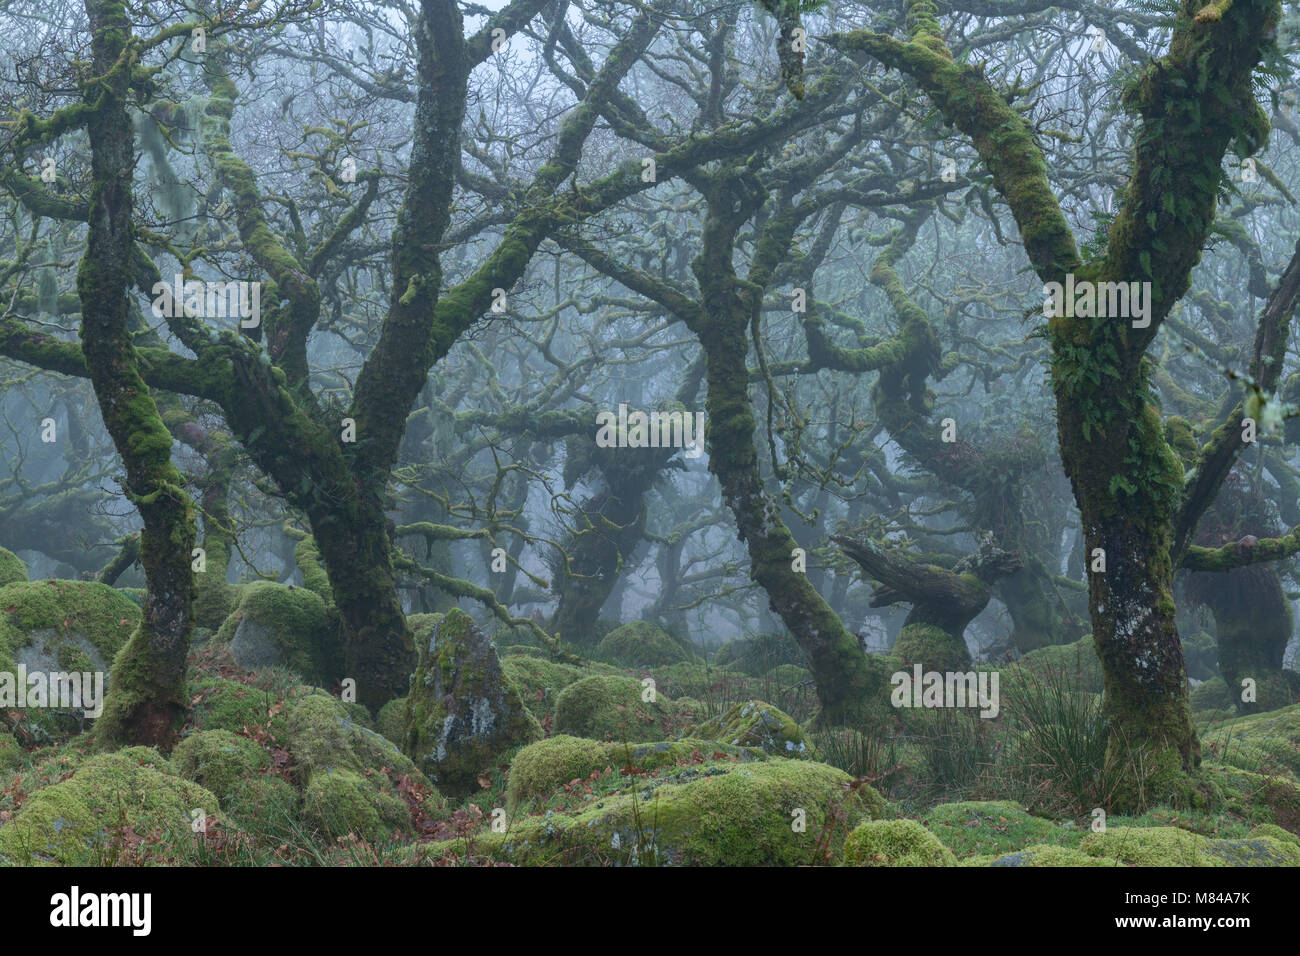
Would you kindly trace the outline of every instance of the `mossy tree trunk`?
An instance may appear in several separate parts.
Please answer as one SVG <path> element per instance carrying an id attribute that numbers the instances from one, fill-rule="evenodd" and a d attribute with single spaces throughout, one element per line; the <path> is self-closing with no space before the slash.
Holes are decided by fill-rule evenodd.
<path id="1" fill-rule="evenodd" d="M 742 170 L 726 167 L 706 182 L 707 210 L 700 251 L 691 264 L 701 292 L 702 309 L 684 316 L 703 347 L 706 359 L 706 434 L 710 469 L 718 478 L 724 499 L 736 519 L 738 534 L 749 552 L 751 577 L 765 590 L 771 606 L 807 655 L 821 706 L 820 722 L 828 725 L 851 724 L 866 712 L 872 692 L 879 690 L 856 639 L 795 564 L 797 543 L 782 517 L 780 507 L 764 487 L 755 439 L 756 424 L 749 392 L 749 325 L 756 304 L 753 297 L 763 292 L 739 281 L 733 263 L 736 233 L 766 198 L 766 192 Z"/>
<path id="2" fill-rule="evenodd" d="M 968 670 L 972 660 L 963 637 L 966 627 L 986 607 L 991 595 L 990 584 L 1021 569 L 1021 559 L 1016 555 L 1002 550 L 986 540 L 977 552 L 961 562 L 951 571 L 932 565 L 924 565 L 898 554 L 887 554 L 872 543 L 837 536 L 834 540 L 873 578 L 882 584 L 872 595 L 871 607 L 880 607 L 902 602 L 912 603 L 912 607 L 891 653 L 906 665 L 921 664 L 925 669 L 943 672 Z"/>
<path id="3" fill-rule="evenodd" d="M 1293 699 L 1290 683 L 1283 668 L 1284 651 L 1292 635 L 1293 621 L 1291 606 L 1275 571 L 1267 567 L 1237 568 L 1222 575 L 1201 575 L 1210 579 L 1198 585 L 1203 602 L 1215 617 L 1219 668 L 1238 711 L 1245 714 L 1272 710 L 1289 705 Z M 1246 700 L 1243 692 L 1246 679 L 1254 682 L 1253 700 Z"/>
<path id="4" fill-rule="evenodd" d="M 594 443 L 580 445 L 570 444 L 573 465 L 566 465 L 566 480 L 581 478 L 579 471 L 598 470 L 606 488 L 582 503 L 576 526 L 564 546 L 568 561 L 556 572 L 553 587 L 560 593 L 560 602 L 551 622 L 554 634 L 577 646 L 592 646 L 599 614 L 625 572 L 628 561 L 646 536 L 646 497 L 679 451 L 671 448 L 597 448 Z M 687 404 L 698 394 L 705 365 L 698 361 L 689 368 L 675 398 L 683 414 L 692 414 Z"/>
<path id="5" fill-rule="evenodd" d="M 196 595 L 193 620 L 197 626 L 216 631 L 234 608 L 236 589 L 227 581 L 235 540 L 229 505 L 230 488 L 238 459 L 236 447 L 227 434 L 218 429 L 204 427 L 171 395 L 169 401 L 157 400 L 164 424 L 174 438 L 203 455 L 208 469 L 195 480 L 202 516 L 202 563 L 196 567 Z"/>
<path id="6" fill-rule="evenodd" d="M 1001 548 L 1021 553 L 1022 565 L 998 582 L 999 592 L 1013 621 L 1013 645 L 1022 653 L 1070 638 L 1061 614 L 1065 609 L 1037 555 L 1049 555 L 1053 541 L 1033 538 L 1027 511 L 1027 489 L 1046 467 L 1047 457 L 1042 441 L 1027 425 L 1004 447 L 986 447 L 959 435 L 956 441 L 943 441 L 938 423 L 933 420 L 934 398 L 927 388 L 927 376 L 943 377 L 953 364 L 941 360 L 939 339 L 928 314 L 908 293 L 895 267 L 911 246 L 930 206 L 924 205 L 907 217 L 871 268 L 870 280 L 884 291 L 902 326 L 891 347 L 873 350 L 885 359 L 872 395 L 880 419 L 894 441 L 944 482 L 969 494 L 973 527 L 991 532 Z M 859 357 L 851 350 L 822 348 L 817 352 L 835 365 Z M 809 334 L 814 336 L 821 331 L 811 324 Z"/>
<path id="7" fill-rule="evenodd" d="M 643 539 L 645 527 L 644 489 L 620 484 L 606 488 L 583 503 L 574 520 L 579 523 L 564 544 L 565 559 L 553 576 L 552 588 L 559 592 L 559 605 L 550 623 L 552 632 L 575 646 L 589 648 L 593 646 L 598 617 L 633 552 Z"/>
<path id="8" fill-rule="evenodd" d="M 1200 2 L 1181 2 L 1169 52 L 1148 66 L 1124 91 L 1123 106 L 1139 118 L 1133 168 L 1111 228 L 1105 258 L 1085 265 L 1048 179 L 1047 161 L 1025 119 L 975 66 L 956 62 L 946 47 L 932 0 L 911 0 L 906 4 L 908 41 L 864 30 L 840 35 L 831 41 L 842 50 L 872 57 L 909 75 L 922 86 L 945 118 L 969 137 L 1014 216 L 1029 259 L 1043 282 L 1088 281 L 1150 281 L 1149 313 L 1143 326 L 1131 326 L 1127 318 L 1075 317 L 1072 309 L 1048 320 L 1061 455 L 1073 487 L 1089 555 L 1105 555 L 1105 570 L 1090 573 L 1090 608 L 1096 647 L 1103 666 L 1112 758 L 1128 769 L 1116 801 L 1123 808 L 1140 807 L 1185 790 L 1200 759 L 1199 743 L 1191 721 L 1182 648 L 1174 621 L 1172 589 L 1176 528 L 1183 492 L 1183 467 L 1165 441 L 1158 410 L 1150 403 L 1146 351 L 1175 302 L 1185 293 L 1214 219 L 1223 156 L 1234 138 L 1246 155 L 1262 147 L 1269 128 L 1252 95 L 1252 74 L 1270 46 L 1281 13 L 1278 0 L 1245 0 L 1211 6 L 1203 17 Z"/>
<path id="9" fill-rule="evenodd" d="M 91 150 L 92 181 L 87 245 L 76 279 L 82 305 L 81 348 L 103 418 L 126 470 L 125 490 L 144 521 L 139 548 L 147 585 L 142 622 L 115 659 L 103 711 L 95 730 L 101 740 L 171 747 L 186 713 L 185 667 L 194 596 L 191 556 L 196 534 L 193 507 L 170 457 L 172 440 L 140 374 L 128 324 L 134 230 L 132 222 L 133 130 L 127 107 L 135 58 L 130 51 L 130 25 L 125 6 L 114 0 L 87 0 L 94 78 L 87 83 L 84 99 L 95 106 L 86 123 Z"/>
<path id="10" fill-rule="evenodd" d="M 1264 537 L 1275 530 L 1276 520 L 1243 469 L 1234 469 L 1225 480 L 1212 507 L 1208 510 L 1197 535 L 1198 554 L 1214 553 L 1221 556 L 1220 569 L 1188 572 L 1183 581 L 1183 592 L 1190 602 L 1207 607 L 1215 618 L 1219 669 L 1238 711 L 1244 714 L 1276 709 L 1292 703 L 1292 683 L 1283 668 L 1284 653 L 1293 631 L 1292 609 L 1275 568 L 1259 563 L 1233 567 L 1234 560 L 1250 558 L 1257 549 L 1275 547 L 1279 539 Z M 1248 681 L 1253 682 L 1253 694 L 1245 694 Z"/>

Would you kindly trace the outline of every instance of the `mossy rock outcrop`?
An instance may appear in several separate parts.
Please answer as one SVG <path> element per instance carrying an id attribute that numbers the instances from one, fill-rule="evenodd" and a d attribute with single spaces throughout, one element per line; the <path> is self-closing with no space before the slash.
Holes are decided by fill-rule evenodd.
<path id="1" fill-rule="evenodd" d="M 650 688 L 631 678 L 610 675 L 586 677 L 566 686 L 557 697 L 552 728 L 554 733 L 594 739 L 640 742 L 659 740 L 673 736 L 676 709 L 662 692 L 649 693 Z"/>
<path id="2" fill-rule="evenodd" d="M 303 698 L 293 706 L 286 720 L 285 738 L 296 763 L 301 783 L 303 820 L 334 838 L 352 833 L 374 843 L 390 838 L 398 831 L 412 833 L 410 810 L 396 787 L 404 775 L 431 792 L 422 809 L 431 818 L 445 812 L 445 802 L 412 761 L 390 741 L 359 723 L 343 704 L 323 692 Z"/>
<path id="3" fill-rule="evenodd" d="M 1216 758 L 1214 763 L 1206 762 L 1202 768 L 1204 778 L 1214 796 L 1216 804 L 1228 813 L 1254 824 L 1274 823 L 1291 832 L 1300 833 L 1300 786 L 1291 774 L 1271 772 L 1260 773 L 1222 763 Z"/>
<path id="4" fill-rule="evenodd" d="M 1269 837 L 1284 843 L 1288 843 L 1300 848 L 1300 836 L 1273 824 L 1259 824 L 1251 828 L 1247 836 L 1249 840 L 1261 837 Z"/>
<path id="5" fill-rule="evenodd" d="M 654 667 L 696 661 L 698 656 L 690 646 L 655 624 L 637 621 L 623 624 L 609 632 L 596 647 L 593 656 L 597 659 L 616 666 L 628 668 L 643 667 Z"/>
<path id="6" fill-rule="evenodd" d="M 729 755 L 741 761 L 766 760 L 768 755 L 754 748 L 729 747 L 716 742 L 690 738 L 649 743 L 630 744 L 559 735 L 529 745 L 519 751 L 511 762 L 507 791 L 507 806 L 513 809 L 523 802 L 542 796 L 575 779 L 584 779 L 606 768 L 634 768 L 645 771 L 708 757 L 716 759 Z"/>
<path id="7" fill-rule="evenodd" d="M 812 757 L 812 748 L 806 741 L 798 723 L 778 708 L 759 700 L 750 700 L 737 704 L 720 717 L 704 722 L 693 730 L 692 735 L 737 746 L 758 748 L 771 755 L 802 759 Z"/>
<path id="8" fill-rule="evenodd" d="M 23 750 L 11 733 L 0 731 L 0 771 L 7 771 L 20 763 L 23 757 Z"/>
<path id="9" fill-rule="evenodd" d="M 1244 839 L 1214 839 L 1173 827 L 1112 827 L 1102 833 L 1090 832 L 1084 836 L 1079 848 L 1089 856 L 1114 860 L 1130 866 L 1196 866 L 1219 867 L 1242 866 L 1300 866 L 1300 846 L 1267 835 Z"/>
<path id="10" fill-rule="evenodd" d="M 521 802 L 547 793 L 567 781 L 584 778 L 600 768 L 608 766 L 608 745 L 600 741 L 562 734 L 530 744 L 521 749 L 511 762 L 507 788 L 507 806 L 512 809 Z"/>
<path id="11" fill-rule="evenodd" d="M 330 686 L 342 675 L 342 649 L 337 617 L 318 595 L 307 589 L 262 580 L 241 588 L 239 604 L 214 637 L 214 642 L 227 644 L 237 664 L 246 671 L 270 667 L 287 667 L 315 685 Z"/>
<path id="12" fill-rule="evenodd" d="M 151 749 L 135 748 L 90 758 L 67 780 L 41 789 L 30 795 L 11 821 L 0 828 L 0 863 L 10 865 L 51 864 L 77 866 L 106 865 L 118 861 L 128 838 L 125 828 L 138 837 L 145 837 L 144 847 L 157 844 L 162 852 L 199 838 L 192 829 L 192 811 L 202 810 L 209 826 L 221 822 L 217 797 L 201 786 L 173 774 L 167 761 Z"/>
<path id="13" fill-rule="evenodd" d="M 0 547 L 0 586 L 16 583 L 23 583 L 29 580 L 27 567 L 23 561 L 10 551 Z"/>
<path id="14" fill-rule="evenodd" d="M 511 818 L 506 832 L 476 835 L 471 848 L 463 841 L 451 841 L 431 847 L 433 855 L 458 856 L 471 852 L 519 864 L 739 865 L 806 865 L 839 861 L 847 832 L 863 821 L 885 813 L 884 800 L 865 784 L 854 791 L 852 777 L 824 764 L 775 758 L 751 763 L 707 761 L 637 785 L 632 791 L 606 797 L 577 813 Z M 826 829 L 828 813 L 834 815 L 834 823 Z"/>
<path id="15" fill-rule="evenodd" d="M 865 822 L 852 831 L 844 842 L 844 866 L 928 867 L 956 866 L 956 856 L 933 834 L 915 820 L 899 819 L 895 820 L 876 820 Z"/>
<path id="16" fill-rule="evenodd" d="M 257 775 L 270 761 L 265 749 L 253 741 L 225 730 L 211 730 L 189 735 L 175 747 L 170 758 L 171 766 L 179 776 L 197 783 L 213 793 L 224 807 L 230 794 L 245 781 Z"/>
<path id="17" fill-rule="evenodd" d="M 105 693 L 112 661 L 141 620 L 141 609 L 117 591 L 100 582 L 47 580 L 0 586 L 0 673 L 17 674 L 20 664 L 26 672 L 102 674 Z M 23 711 L 22 727 L 15 728 L 22 739 L 32 738 L 37 744 L 81 732 L 87 709 L 64 710 L 46 707 L 33 707 Z M 3 704 L 6 710 L 16 708 L 16 701 Z"/>
<path id="18" fill-rule="evenodd" d="M 419 657 L 404 711 L 402 749 L 439 788 L 452 795 L 464 796 L 478 789 L 477 777 L 506 751 L 543 737 L 542 729 L 505 676 L 493 645 L 465 613 L 455 608 L 439 619 L 416 623 L 416 635 Z"/>
<path id="19" fill-rule="evenodd" d="M 258 774 L 235 783 L 222 802 L 223 808 L 229 817 L 245 828 L 260 833 L 282 833 L 290 835 L 300 828 L 302 796 L 292 785 L 280 777 L 268 774 Z"/>

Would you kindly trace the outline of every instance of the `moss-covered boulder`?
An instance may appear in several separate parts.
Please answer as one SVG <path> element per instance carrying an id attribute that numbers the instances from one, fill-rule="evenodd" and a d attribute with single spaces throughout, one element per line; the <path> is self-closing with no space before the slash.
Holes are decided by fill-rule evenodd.
<path id="1" fill-rule="evenodd" d="M 262 580 L 242 588 L 238 606 L 222 625 L 214 638 L 214 642 L 227 644 L 237 664 L 246 670 L 274 667 L 289 668 L 314 684 L 330 687 L 342 674 L 342 649 L 337 618 L 318 595 L 309 590 Z"/>
<path id="2" fill-rule="evenodd" d="M 543 737 L 542 729 L 504 675 L 493 645 L 462 610 L 454 609 L 423 627 L 415 627 L 419 657 L 406 704 L 401 748 L 439 788 L 452 795 L 466 795 L 478 789 L 477 778 L 506 751 Z"/>
<path id="3" fill-rule="evenodd" d="M 518 752 L 511 763 L 506 795 L 508 808 L 513 809 L 523 802 L 543 796 L 576 779 L 581 781 L 606 768 L 632 768 L 638 771 L 647 771 L 667 766 L 701 762 L 705 759 L 735 758 L 740 761 L 765 760 L 768 756 L 759 749 L 728 746 L 712 741 L 693 738 L 645 743 L 604 742 L 565 735 L 560 735 L 528 745 Z"/>
<path id="4" fill-rule="evenodd" d="M 28 571 L 23 561 L 10 551 L 0 547 L 0 586 L 16 583 L 28 582 Z"/>
<path id="5" fill-rule="evenodd" d="M 1052 845 L 1035 845 L 997 857 L 986 865 L 1001 867 L 1077 867 L 1120 866 L 1119 861 L 1089 855 L 1075 848 Z"/>
<path id="6" fill-rule="evenodd" d="M 20 664 L 26 672 L 100 674 L 106 691 L 108 671 L 115 656 L 141 620 L 141 609 L 111 587 L 96 581 L 47 580 L 0 587 L 0 672 L 16 674 Z M 15 729 L 22 739 L 42 743 L 82 731 L 86 708 L 68 710 L 46 707 L 31 707 L 22 712 L 21 726 Z M 6 711 L 17 712 L 15 701 L 3 704 Z"/>
<path id="7" fill-rule="evenodd" d="M 624 624 L 610 631 L 596 647 L 593 656 L 597 659 L 619 667 L 654 667 L 696 661 L 699 655 L 685 642 L 681 641 L 662 628 L 652 623 L 638 621 Z"/>
<path id="8" fill-rule="evenodd" d="M 676 709 L 664 694 L 631 678 L 610 675 L 586 677 L 566 686 L 557 697 L 552 729 L 554 733 L 601 740 L 617 740 L 639 742 L 664 739 L 673 736 Z"/>
<path id="9" fill-rule="evenodd" d="M 901 819 L 897 820 L 876 820 L 865 822 L 852 831 L 844 842 L 844 866 L 932 867 L 957 865 L 955 856 L 938 838 L 915 820 Z"/>
<path id="10" fill-rule="evenodd" d="M 198 730 L 225 730 L 237 734 L 261 726 L 268 726 L 279 713 L 273 714 L 273 710 L 283 703 L 277 694 L 237 681 L 206 673 L 199 673 L 192 675 L 187 685 L 190 699 L 189 725 Z"/>
<path id="11" fill-rule="evenodd" d="M 823 764 L 775 758 L 756 762 L 706 761 L 647 780 L 629 791 L 604 798 L 576 813 L 509 818 L 506 832 L 475 835 L 471 848 L 463 841 L 451 841 L 432 848 L 434 855 L 459 856 L 469 852 L 520 864 L 739 865 L 804 865 L 833 862 L 841 858 L 844 838 L 856 824 L 884 813 L 885 803 L 875 791 L 864 785 L 855 789 L 849 775 Z"/>
<path id="12" fill-rule="evenodd" d="M 23 754 L 21 747 L 10 733 L 0 731 L 0 771 L 8 770 L 21 762 Z"/>
<path id="13" fill-rule="evenodd" d="M 1065 686 L 1072 690 L 1100 694 L 1103 689 L 1103 674 L 1091 634 L 1071 644 L 1048 646 L 1028 652 L 1016 661 L 1016 665 L 1041 680 L 1059 677 Z M 1003 693 L 1006 693 L 1009 679 L 1014 683 L 1016 668 L 1009 668 L 1003 677 Z"/>
<path id="14" fill-rule="evenodd" d="M 1288 831 L 1274 824 L 1257 824 L 1248 832 L 1247 839 L 1256 839 L 1262 837 L 1269 837 L 1284 843 L 1293 844 L 1300 849 L 1300 835 Z"/>
<path id="15" fill-rule="evenodd" d="M 762 701 L 750 700 L 737 704 L 721 716 L 698 725 L 693 732 L 695 736 L 724 742 L 735 746 L 756 747 L 771 755 L 804 759 L 812 756 L 812 749 L 806 741 L 798 723 L 779 709 Z"/>
<path id="16" fill-rule="evenodd" d="M 220 820 L 217 796 L 197 784 L 173 775 L 166 760 L 147 748 L 132 748 L 118 753 L 99 755 L 88 760 L 67 780 L 41 789 L 29 796 L 12 820 L 0 828 L 0 864 L 15 865 L 50 864 L 80 866 L 113 864 L 121 859 L 131 835 L 145 838 L 142 846 L 164 855 L 182 850 L 180 844 L 198 839 L 192 827 L 193 811 L 202 811 L 209 825 Z"/>
<path id="17" fill-rule="evenodd" d="M 226 730 L 211 730 L 189 735 L 174 748 L 170 759 L 171 765 L 178 775 L 197 783 L 213 793 L 224 807 L 230 793 L 240 784 L 258 774 L 270 761 L 265 749 L 250 739 L 238 736 Z"/>
<path id="18" fill-rule="evenodd" d="M 222 800 L 223 811 L 234 821 L 249 830 L 262 834 L 291 834 L 300 829 L 302 799 L 300 793 L 288 782 L 280 777 L 268 774 L 259 774 L 236 782 Z"/>
<path id="19" fill-rule="evenodd" d="M 312 775 L 302 793 L 302 819 L 333 837 L 354 835 L 372 843 L 390 839 L 399 831 L 410 832 L 411 821 L 408 809 L 402 798 L 390 789 L 374 787 L 369 779 L 351 770 L 325 769 Z"/>
<path id="20" fill-rule="evenodd" d="M 1076 847 L 1080 838 L 1080 830 L 1068 821 L 1056 821 L 1032 815 L 1014 801 L 964 801 L 937 805 L 920 815 L 920 821 L 959 857 L 982 855 L 996 856 L 1034 844 Z"/>
<path id="21" fill-rule="evenodd" d="M 1219 808 L 1252 824 L 1274 823 L 1292 832 L 1300 833 L 1300 786 L 1290 774 L 1273 772 L 1260 773 L 1221 763 L 1216 757 L 1213 763 L 1206 761 L 1202 768 L 1202 775 Z"/>
<path id="22" fill-rule="evenodd" d="M 584 778 L 596 770 L 608 765 L 608 746 L 600 741 L 561 734 L 532 744 L 520 749 L 511 762 L 507 790 L 507 806 L 512 809 L 522 801 L 539 796 L 570 780 Z"/>
<path id="23" fill-rule="evenodd" d="M 392 742 L 359 723 L 342 703 L 322 692 L 301 699 L 293 707 L 286 720 L 285 738 L 297 765 L 302 791 L 303 820 L 334 838 L 352 833 L 372 842 L 392 837 L 396 831 L 411 832 L 412 824 L 409 809 L 398 788 L 403 775 L 431 792 L 422 809 L 430 817 L 442 814 L 446 803 L 409 758 L 402 754 Z"/>
<path id="24" fill-rule="evenodd" d="M 566 664 L 530 655 L 512 654 L 500 657 L 501 668 L 510 684 L 515 687 L 528 708 L 541 722 L 553 715 L 557 697 L 565 687 L 585 677 L 597 674 L 617 672 L 611 666 L 603 664 L 593 664 L 585 666 Z"/>
<path id="25" fill-rule="evenodd" d="M 1241 866 L 1300 866 L 1300 846 L 1267 835 L 1244 839 L 1214 839 L 1174 827 L 1113 827 L 1101 833 L 1090 832 L 1083 837 L 1080 849 L 1090 856 L 1117 861 L 1130 866 L 1199 866 L 1218 867 Z"/>

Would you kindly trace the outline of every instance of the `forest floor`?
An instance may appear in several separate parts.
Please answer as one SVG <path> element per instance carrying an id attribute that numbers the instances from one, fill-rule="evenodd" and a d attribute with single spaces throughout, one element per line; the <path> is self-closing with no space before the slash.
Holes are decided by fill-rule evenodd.
<path id="1" fill-rule="evenodd" d="M 531 646 L 501 646 L 502 669 L 547 736 L 501 753 L 465 793 L 444 795 L 399 750 L 402 730 L 389 707 L 378 718 L 281 668 L 242 672 L 225 646 L 210 641 L 190 653 L 190 711 L 182 741 L 168 757 L 142 746 L 103 753 L 84 730 L 35 741 L 36 728 L 17 724 L 0 752 L 0 862 L 21 865 L 654 865 L 1181 866 L 1300 865 L 1300 705 L 1242 718 L 1214 708 L 1198 714 L 1205 760 L 1200 795 L 1190 806 L 1158 805 L 1138 817 L 1105 813 L 1107 770 L 1095 742 L 1101 718 L 1087 671 L 1053 671 L 1069 654 L 1056 648 L 1003 675 L 1004 708 L 998 720 L 934 711 L 898 712 L 870 731 L 809 729 L 816 701 L 808 674 L 796 664 L 738 659 L 721 666 L 696 660 L 646 668 L 558 664 Z"/>

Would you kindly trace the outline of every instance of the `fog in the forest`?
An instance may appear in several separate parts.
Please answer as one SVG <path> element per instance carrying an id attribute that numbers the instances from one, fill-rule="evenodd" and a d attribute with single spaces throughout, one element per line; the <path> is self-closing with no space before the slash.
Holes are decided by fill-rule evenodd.
<path id="1" fill-rule="evenodd" d="M 1300 21 L 1279 3 L 679 0 L 172 3 L 0 2 L 0 552 L 1 669 L 46 664 L 108 673 L 106 715 L 95 720 L 4 718 L 20 760 L 73 740 L 178 750 L 166 772 L 212 789 L 230 828 L 256 832 L 275 795 L 217 782 L 195 740 L 220 731 L 294 758 L 281 775 L 303 827 L 420 847 L 491 830 L 491 810 L 573 813 L 549 788 L 605 766 L 576 758 L 551 782 L 530 750 L 552 741 L 707 741 L 814 759 L 918 817 L 964 800 L 1005 799 L 1083 827 L 1095 807 L 1140 821 L 1151 807 L 1228 806 L 1233 826 L 1199 830 L 1245 840 L 1252 822 L 1295 832 L 1297 810 L 1245 813 L 1206 773 L 1282 774 L 1298 795 L 1292 737 L 1229 760 L 1213 741 L 1237 720 L 1296 706 L 1300 528 L 1300 368 L 1288 330 L 1300 284 L 1300 97 L 1290 72 Z M 356 710 L 440 802 L 385 785 L 361 795 L 365 821 L 336 824 L 299 698 L 311 686 Z M 891 682 L 915 672 L 1001 675 L 1000 717 L 891 702 Z M 671 825 L 639 862 L 809 862 L 773 847 L 676 850 Z M 226 684 L 243 681 L 288 703 L 220 722 Z M 733 729 L 739 704 L 760 701 L 779 717 L 778 750 Z M 961 859 L 1042 843 L 1103 857 L 1072 837 L 951 847 Z M 564 703 L 596 678 L 634 684 Z M 538 863 L 492 843 L 487 857 Z M 881 820 L 877 807 L 830 821 Z M 358 775 L 374 762 L 333 757 Z"/>

